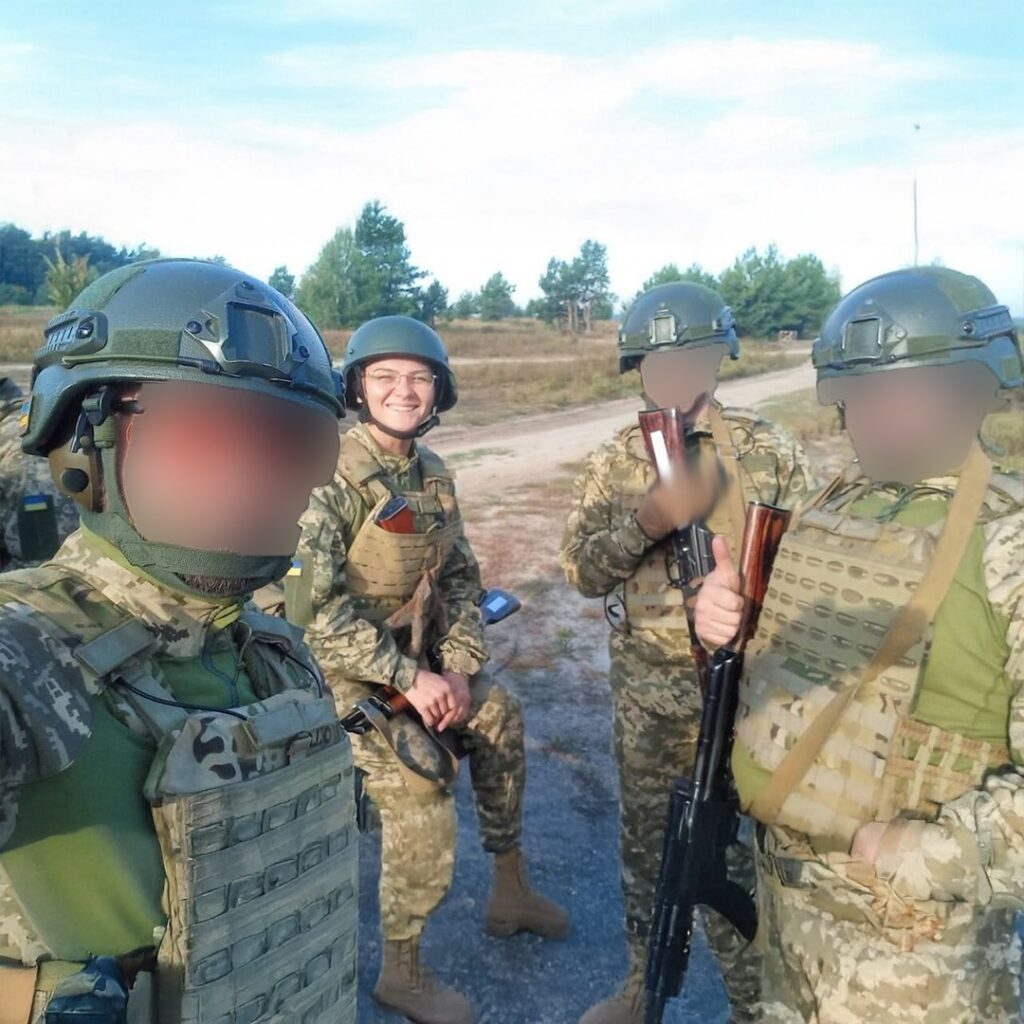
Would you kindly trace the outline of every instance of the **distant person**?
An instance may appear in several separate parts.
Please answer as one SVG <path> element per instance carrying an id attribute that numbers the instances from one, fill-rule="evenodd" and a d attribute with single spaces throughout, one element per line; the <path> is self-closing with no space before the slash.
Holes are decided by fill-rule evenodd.
<path id="1" fill-rule="evenodd" d="M 585 1013 L 580 1024 L 642 1024 L 644 1017 L 644 970 L 670 790 L 674 778 L 692 771 L 702 704 L 682 593 L 670 577 L 671 552 L 668 537 L 676 527 L 699 520 L 737 544 L 747 501 L 757 499 L 785 505 L 799 501 L 811 488 L 811 470 L 802 449 L 790 435 L 751 412 L 723 408 L 715 399 L 718 369 L 723 357 L 740 355 L 732 314 L 715 291 L 690 282 L 656 286 L 635 301 L 618 336 L 620 373 L 639 367 L 643 399 L 649 407 L 679 407 L 693 416 L 701 450 L 724 472 L 724 489 L 716 472 L 659 484 L 638 425 L 628 426 L 590 456 L 576 483 L 560 556 L 568 581 L 587 598 L 621 594 L 625 617 L 610 633 L 615 753 L 619 771 L 621 802 L 620 841 L 628 961 L 626 978 L 618 992 Z M 736 1023 L 757 1020 L 759 965 L 757 955 L 728 922 L 708 910 L 701 918 L 722 973 Z M 738 840 L 729 848 L 730 876 L 753 889 L 753 853 Z"/>

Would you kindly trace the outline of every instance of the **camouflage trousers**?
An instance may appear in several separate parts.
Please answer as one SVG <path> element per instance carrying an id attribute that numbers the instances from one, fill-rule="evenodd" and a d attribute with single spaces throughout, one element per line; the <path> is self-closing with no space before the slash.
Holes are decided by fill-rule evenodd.
<path id="1" fill-rule="evenodd" d="M 380 813 L 382 831 L 380 905 L 383 936 L 390 941 L 417 937 L 450 888 L 454 870 L 457 824 L 454 796 L 439 788 L 428 796 L 413 793 L 403 777 L 394 755 L 377 733 L 353 738 L 354 762 L 365 773 L 364 788 Z M 467 754 L 462 767 L 468 762 L 483 848 L 491 853 L 501 853 L 520 845 L 522 796 L 525 782 L 524 726 L 520 702 L 506 690 L 482 675 L 471 680 L 472 705 L 468 722 L 454 730 Z"/>
<path id="2" fill-rule="evenodd" d="M 760 928 L 757 943 L 763 950 L 762 1003 L 764 1024 L 999 1024 L 1019 1020 L 1021 951 L 1012 910 L 993 910 L 962 903 L 899 899 L 863 865 L 855 864 L 847 857 L 808 861 L 780 860 L 760 854 L 757 858 Z"/>
<path id="3" fill-rule="evenodd" d="M 673 780 L 692 771 L 700 722 L 701 702 L 695 672 L 690 658 L 667 667 L 654 665 L 613 649 L 610 679 L 613 693 L 614 741 L 620 781 L 620 828 L 621 878 L 625 905 L 627 949 L 630 973 L 644 969 L 665 828 L 669 796 Z M 753 945 L 745 941 L 727 921 L 711 910 L 700 910 L 701 924 L 720 967 L 736 1023 L 757 1020 L 760 960 Z M 728 851 L 729 876 L 752 890 L 754 882 L 753 852 L 748 846 L 735 842 Z"/>

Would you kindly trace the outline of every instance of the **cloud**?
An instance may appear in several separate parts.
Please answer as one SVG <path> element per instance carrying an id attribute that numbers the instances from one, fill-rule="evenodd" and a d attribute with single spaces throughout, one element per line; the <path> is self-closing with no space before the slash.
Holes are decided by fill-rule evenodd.
<path id="1" fill-rule="evenodd" d="M 31 63 L 39 51 L 38 47 L 30 42 L 7 40 L 0 39 L 0 81 L 18 81 L 26 74 Z"/>
<path id="2" fill-rule="evenodd" d="M 7 215 L 33 229 L 70 227 L 103 233 L 118 243 L 148 242 L 180 256 L 220 254 L 264 276 L 282 262 L 301 272 L 340 223 L 351 222 L 366 199 L 380 197 L 406 224 L 414 258 L 457 294 L 500 269 L 516 284 L 520 301 L 538 292 L 536 282 L 550 255 L 571 256 L 587 236 L 607 244 L 614 289 L 629 296 L 658 265 L 696 261 L 717 272 L 748 246 L 777 243 L 786 255 L 809 250 L 842 271 L 846 286 L 908 262 L 912 254 L 910 187 L 915 168 L 908 157 L 913 142 L 920 185 L 922 256 L 977 273 L 1018 306 L 1023 202 L 1015 178 L 1024 162 L 1024 131 L 990 133 L 966 123 L 912 137 L 897 101 L 907 87 L 937 82 L 947 67 L 944 57 L 896 59 L 876 45 L 817 39 L 778 41 L 738 38 L 661 44 L 630 52 L 617 62 L 552 52 L 478 49 L 393 59 L 352 47 L 293 48 L 277 52 L 266 68 L 321 102 L 296 105 L 295 117 L 237 116 L 92 117 L 53 123 L 5 114 L 0 180 L 9 182 Z M 364 106 L 389 114 L 353 124 L 335 109 Z M 54 138 L 61 139 L 61 160 L 52 160 Z"/>

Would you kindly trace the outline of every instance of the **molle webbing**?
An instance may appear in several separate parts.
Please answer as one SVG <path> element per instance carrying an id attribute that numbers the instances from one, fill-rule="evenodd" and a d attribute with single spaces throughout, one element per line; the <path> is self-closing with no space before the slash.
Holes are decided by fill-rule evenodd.
<path id="1" fill-rule="evenodd" d="M 866 666 L 853 673 L 822 663 L 820 681 L 804 687 L 794 706 L 802 712 L 792 723 L 794 741 L 748 809 L 761 822 L 787 824 L 809 834 L 822 834 L 821 822 L 829 820 L 833 835 L 846 839 L 855 825 L 878 815 L 889 746 L 902 718 L 908 717 L 920 678 L 926 634 L 960 564 L 986 494 L 991 466 L 976 444 L 966 461 L 939 539 L 932 552 L 919 550 L 917 572 L 899 568 L 894 550 L 886 573 L 885 534 L 877 525 L 834 515 L 833 519 L 855 533 L 879 529 L 874 560 L 837 557 L 835 569 L 825 565 L 838 599 L 843 600 L 841 571 L 852 572 L 863 594 L 877 619 L 889 615 L 889 626 L 871 643 L 852 635 L 849 642 L 871 654 Z M 787 670 L 783 651 L 773 648 L 770 628 L 764 631 L 757 648 L 765 651 L 763 667 L 757 663 L 757 649 L 749 650 L 745 705 L 750 709 L 750 697 L 764 697 L 774 685 L 786 686 Z M 909 772 L 910 790 L 920 789 L 926 774 L 936 775 L 935 753 L 952 768 L 968 751 L 948 734 L 933 728 L 924 739 L 932 745 L 924 764 Z M 897 589 L 916 580 L 910 598 L 894 608 L 893 594 L 870 596 L 870 585 L 884 586 L 887 575 L 897 581 Z M 854 614 L 836 612 L 834 620 L 862 633 L 871 626 L 870 613 L 863 606 Z M 807 558 L 809 551 L 785 540 L 776 572 L 786 573 L 786 555 Z M 739 722 L 741 743 L 755 742 L 757 708 L 749 722 Z M 836 635 L 821 629 L 824 646 L 836 652 Z M 767 624 L 784 610 L 784 603 L 772 610 L 766 601 Z M 784 723 L 775 720 L 770 727 L 776 741 L 785 731 Z M 807 527 L 826 514 L 807 512 L 802 523 Z M 1001 752 L 987 746 L 974 755 L 999 758 Z M 887 784 L 891 796 L 904 787 L 895 778 Z M 812 719 L 802 710 L 810 701 L 818 708 Z M 837 730 L 842 731 L 843 743 L 827 745 Z M 777 713 L 781 707 L 767 699 L 757 707 L 774 707 Z M 829 681 L 842 680 L 838 691 L 828 690 Z"/>

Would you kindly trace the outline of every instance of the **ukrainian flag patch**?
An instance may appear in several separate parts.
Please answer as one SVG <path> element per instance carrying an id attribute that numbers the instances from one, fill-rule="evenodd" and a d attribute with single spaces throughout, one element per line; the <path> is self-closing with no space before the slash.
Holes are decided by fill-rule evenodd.
<path id="1" fill-rule="evenodd" d="M 297 559 L 293 559 L 287 574 L 289 576 L 300 576 L 302 573 L 302 561 Z"/>
<path id="2" fill-rule="evenodd" d="M 35 495 L 27 495 L 22 498 L 22 508 L 27 512 L 45 511 L 49 506 L 47 495 L 37 494 Z"/>

